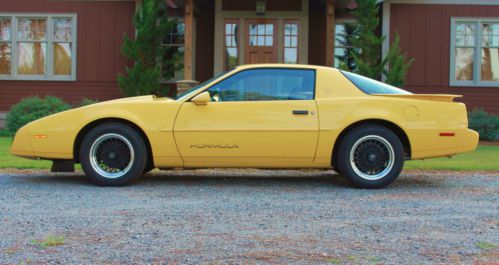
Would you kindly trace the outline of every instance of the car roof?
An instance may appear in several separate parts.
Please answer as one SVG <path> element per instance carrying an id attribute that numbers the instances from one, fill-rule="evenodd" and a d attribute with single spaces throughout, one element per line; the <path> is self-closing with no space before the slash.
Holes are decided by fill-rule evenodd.
<path id="1" fill-rule="evenodd" d="M 236 69 L 241 70 L 245 69 L 266 68 L 288 68 L 293 69 L 291 68 L 302 69 L 327 69 L 332 70 L 330 69 L 336 69 L 332 67 L 320 66 L 316 65 L 296 64 L 244 64 L 246 65 L 242 65 L 236 66 Z"/>

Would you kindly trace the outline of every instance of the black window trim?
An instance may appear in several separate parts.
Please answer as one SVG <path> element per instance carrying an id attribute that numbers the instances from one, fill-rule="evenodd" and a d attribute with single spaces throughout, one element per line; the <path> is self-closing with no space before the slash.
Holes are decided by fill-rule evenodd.
<path id="1" fill-rule="evenodd" d="M 236 74 L 238 74 L 246 71 L 253 70 L 271 69 L 273 70 L 277 69 L 292 70 L 306 70 L 313 71 L 314 76 L 313 81 L 313 98 L 308 100 L 315 100 L 316 93 L 317 73 L 316 69 L 312 68 L 300 67 L 253 67 L 255 68 L 250 68 L 239 71 L 228 76 L 212 84 L 194 95 L 184 102 L 192 102 L 192 99 L 198 95 L 205 92 L 212 87 L 220 83 Z M 237 102 L 263 102 L 284 101 L 305 101 L 303 100 L 265 100 L 253 101 L 249 100 L 247 101 L 226 101 L 218 102 L 216 103 Z"/>

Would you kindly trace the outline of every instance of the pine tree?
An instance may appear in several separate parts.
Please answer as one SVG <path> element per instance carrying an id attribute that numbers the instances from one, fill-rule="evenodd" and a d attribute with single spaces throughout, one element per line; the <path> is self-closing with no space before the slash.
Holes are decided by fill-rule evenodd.
<path id="1" fill-rule="evenodd" d="M 136 31 L 135 39 L 130 39 L 126 34 L 123 38 L 123 43 L 121 50 L 124 56 L 129 59 L 134 61 L 134 65 L 130 68 L 125 69 L 127 75 L 118 75 L 118 84 L 120 88 L 125 96 L 132 96 L 152 94 L 161 95 L 165 95 L 168 91 L 162 88 L 161 79 L 169 79 L 173 77 L 174 73 L 174 67 L 167 67 L 170 71 L 162 71 L 161 63 L 167 50 L 162 44 L 163 39 L 168 33 L 175 22 L 167 18 L 167 8 L 164 0 L 143 0 L 141 5 L 134 16 L 133 21 Z M 167 64 L 174 64 L 174 60 L 170 59 L 163 63 Z"/>
<path id="2" fill-rule="evenodd" d="M 381 48 L 386 36 L 377 36 L 376 33 L 379 23 L 379 8 L 377 5 L 377 0 L 357 0 L 358 7 L 351 13 L 357 18 L 358 23 L 350 38 L 351 43 L 354 48 L 349 50 L 347 58 L 341 58 L 340 68 L 346 70 L 371 78 L 379 80 L 383 73 L 386 77 L 386 83 L 399 87 L 403 86 L 405 76 L 414 59 L 407 59 L 406 55 L 402 53 L 399 47 L 399 43 L 400 39 L 397 32 L 393 41 L 385 58 L 381 58 Z M 353 59 L 354 63 L 353 65 L 348 61 Z"/>
<path id="3" fill-rule="evenodd" d="M 386 57 L 387 61 L 387 66 L 384 71 L 386 78 L 385 82 L 392 85 L 397 87 L 401 87 L 404 85 L 404 81 L 406 74 L 414 59 L 407 60 L 407 55 L 402 53 L 399 47 L 400 38 L 397 31 L 396 32 L 392 43 Z"/>
<path id="4" fill-rule="evenodd" d="M 376 31 L 379 24 L 379 17 L 378 19 L 379 8 L 377 5 L 376 0 L 357 0 L 358 8 L 351 12 L 358 20 L 357 28 L 353 32 L 351 37 L 351 42 L 354 48 L 349 50 L 349 54 L 353 59 L 355 63 L 354 68 L 349 70 L 370 78 L 376 79 L 380 79 L 386 61 L 381 59 L 380 50 L 385 37 L 376 36 Z"/>

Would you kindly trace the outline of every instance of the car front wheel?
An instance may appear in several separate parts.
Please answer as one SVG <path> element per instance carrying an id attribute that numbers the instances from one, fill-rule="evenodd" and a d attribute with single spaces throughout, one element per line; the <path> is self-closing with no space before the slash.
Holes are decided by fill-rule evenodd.
<path id="1" fill-rule="evenodd" d="M 385 127 L 377 125 L 365 125 L 352 129 L 340 144 L 340 149 L 338 153 L 338 166 L 343 175 L 356 186 L 362 188 L 381 188 L 386 186 L 393 182 L 399 175 L 403 167 L 404 161 L 404 153 L 402 144 L 397 135 Z"/>
<path id="2" fill-rule="evenodd" d="M 144 141 L 139 133 L 133 128 L 127 125 L 119 123 L 107 123 L 98 126 L 89 131 L 83 140 L 80 149 L 80 161 L 83 169 L 88 179 L 97 185 L 106 186 L 123 186 L 136 179 L 142 175 L 147 165 L 147 152 Z"/>

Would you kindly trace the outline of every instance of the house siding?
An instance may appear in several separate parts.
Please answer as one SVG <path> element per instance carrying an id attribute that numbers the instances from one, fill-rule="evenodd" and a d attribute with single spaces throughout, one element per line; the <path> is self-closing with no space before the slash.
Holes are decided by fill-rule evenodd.
<path id="1" fill-rule="evenodd" d="M 35 95 L 43 96 L 52 95 L 62 98 L 70 103 L 76 104 L 84 97 L 101 100 L 106 100 L 122 96 L 116 84 L 117 75 L 123 72 L 129 62 L 124 58 L 119 49 L 124 35 L 133 36 L 134 31 L 132 23 L 132 19 L 135 9 L 135 1 L 63 1 L 41 0 L 1 0 L 0 5 L 0 12 L 8 13 L 12 12 L 55 13 L 74 13 L 77 17 L 77 52 L 76 81 L 33 81 L 11 80 L 0 80 L 0 111 L 5 111 L 24 97 Z"/>
<path id="2" fill-rule="evenodd" d="M 499 87 L 457 87 L 449 85 L 450 71 L 450 53 L 451 17 L 499 17 L 499 6 L 485 5 L 460 5 L 438 4 L 390 4 L 390 40 L 392 42 L 396 31 L 400 36 L 400 47 L 411 58 L 415 58 L 406 78 L 405 89 L 415 93 L 433 93 L 460 94 L 465 96 L 459 100 L 467 104 L 468 109 L 483 108 L 488 112 L 499 113 Z"/>

